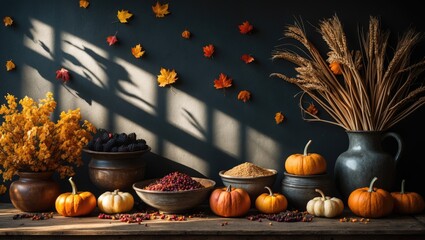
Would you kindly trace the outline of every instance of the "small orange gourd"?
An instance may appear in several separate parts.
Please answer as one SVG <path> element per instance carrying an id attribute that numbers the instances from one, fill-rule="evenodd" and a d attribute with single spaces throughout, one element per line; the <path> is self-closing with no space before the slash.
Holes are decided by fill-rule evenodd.
<path id="1" fill-rule="evenodd" d="M 285 168 L 286 172 L 291 174 L 298 175 L 309 175 L 322 174 L 326 172 L 326 161 L 320 154 L 314 153 L 308 153 L 308 148 L 312 141 L 309 140 L 304 149 L 304 153 L 302 154 L 297 153 L 291 155 L 286 159 L 285 164 Z"/>
<path id="2" fill-rule="evenodd" d="M 78 192 L 76 186 L 71 177 L 69 179 L 72 188 L 72 192 L 63 193 L 56 198 L 55 205 L 56 211 L 61 215 L 67 217 L 71 217 L 87 215 L 93 211 L 96 207 L 97 203 L 96 197 L 90 192 L 86 191 L 82 192 Z"/>
<path id="3" fill-rule="evenodd" d="M 401 191 L 399 192 L 391 192 L 391 194 L 394 200 L 394 211 L 395 213 L 406 214 L 414 214 L 421 213 L 425 208 L 425 204 L 424 200 L 421 195 L 415 192 L 405 192 L 405 181 L 403 178 L 401 185 Z"/>
<path id="4" fill-rule="evenodd" d="M 374 187 L 374 183 L 379 178 L 374 177 L 371 182 L 369 187 L 364 187 L 356 189 L 349 194 L 348 203 L 349 209 L 356 215 L 361 217 L 374 218 L 379 218 L 384 217 L 392 213 L 394 204 L 393 198 L 390 193 L 383 189 L 378 188 Z"/>
<path id="5" fill-rule="evenodd" d="M 245 215 L 249 210 L 251 206 L 251 202 L 250 197 L 247 191 L 241 188 L 234 188 L 229 185 L 228 187 L 220 188 L 215 189 L 211 194 L 209 200 L 210 207 L 213 212 L 217 215 L 223 217 L 239 217 Z"/>
<path id="6" fill-rule="evenodd" d="M 270 188 L 266 186 L 265 188 L 267 189 L 269 193 L 263 193 L 256 198 L 255 205 L 258 210 L 263 213 L 270 214 L 278 213 L 286 210 L 287 209 L 287 205 L 288 203 L 286 198 L 283 194 L 277 193 L 273 193 L 271 189 Z"/>

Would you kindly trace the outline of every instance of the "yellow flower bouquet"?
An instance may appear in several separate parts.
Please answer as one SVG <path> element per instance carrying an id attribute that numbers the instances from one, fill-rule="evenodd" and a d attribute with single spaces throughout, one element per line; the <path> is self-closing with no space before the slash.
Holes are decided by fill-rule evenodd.
<path id="1" fill-rule="evenodd" d="M 46 98 L 42 99 L 38 103 L 31 98 L 26 96 L 19 101 L 20 108 L 16 97 L 8 93 L 5 97 L 7 104 L 2 104 L 0 108 L 0 114 L 4 118 L 0 128 L 0 173 L 5 181 L 9 180 L 20 171 L 27 171 L 38 172 L 51 171 L 59 173 L 61 178 L 74 175 L 74 166 L 78 167 L 82 165 L 82 150 L 93 137 L 96 132 L 96 128 L 87 120 L 82 121 L 82 119 L 79 108 L 65 112 L 61 112 L 60 118 L 56 123 L 51 120 L 51 116 L 56 107 L 56 103 L 51 92 L 47 92 Z M 0 186 L 0 194 L 6 190 L 5 186 Z"/>

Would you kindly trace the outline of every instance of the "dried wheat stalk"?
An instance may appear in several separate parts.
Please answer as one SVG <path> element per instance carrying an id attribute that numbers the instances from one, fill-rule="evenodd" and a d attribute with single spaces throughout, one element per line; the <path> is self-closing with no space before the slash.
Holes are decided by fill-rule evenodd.
<path id="1" fill-rule="evenodd" d="M 294 63 L 298 74 L 294 78 L 281 73 L 273 73 L 269 76 L 277 77 L 296 85 L 303 91 L 300 100 L 300 109 L 310 117 L 305 119 L 309 121 L 319 121 L 334 124 L 350 131 L 380 131 L 387 130 L 425 104 L 425 86 L 418 79 L 425 69 L 425 59 L 413 64 L 409 62 L 414 47 L 422 39 L 422 34 L 410 29 L 404 33 L 399 40 L 392 56 L 387 56 L 389 33 L 381 30 L 378 18 L 370 16 L 369 27 L 366 33 L 360 32 L 360 51 L 353 51 L 348 48 L 346 35 L 338 16 L 320 21 L 317 29 L 330 49 L 325 60 L 319 51 L 308 38 L 301 22 L 297 22 L 293 25 L 287 26 L 283 36 L 297 40 L 306 49 L 302 52 L 308 56 L 306 57 L 286 49 L 279 49 L 272 52 L 272 59 L 281 59 Z M 331 116 L 333 120 L 326 120 L 309 113 L 303 108 L 301 100 L 305 93 L 315 101 Z M 342 72 L 342 76 L 335 76 L 328 66 L 332 62 L 339 62 Z"/>

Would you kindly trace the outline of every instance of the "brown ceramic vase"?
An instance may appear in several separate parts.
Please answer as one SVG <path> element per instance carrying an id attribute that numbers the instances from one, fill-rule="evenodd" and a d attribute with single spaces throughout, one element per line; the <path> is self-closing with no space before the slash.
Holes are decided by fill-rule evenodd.
<path id="1" fill-rule="evenodd" d="M 53 180 L 53 172 L 18 172 L 19 179 L 11 183 L 9 190 L 10 199 L 14 207 L 24 212 L 42 212 L 47 211 L 54 210 L 55 206 L 55 202 L 56 198 L 60 195 L 60 184 Z"/>

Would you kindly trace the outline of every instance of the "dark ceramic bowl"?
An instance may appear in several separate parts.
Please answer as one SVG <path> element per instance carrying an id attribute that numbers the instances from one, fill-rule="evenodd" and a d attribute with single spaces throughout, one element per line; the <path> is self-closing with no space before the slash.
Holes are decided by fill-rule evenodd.
<path id="1" fill-rule="evenodd" d="M 82 150 L 91 157 L 88 167 L 90 180 L 96 187 L 102 190 L 112 191 L 116 189 L 123 190 L 132 190 L 132 184 L 145 179 L 146 165 L 146 160 L 141 157 L 152 149 L 150 147 L 145 150 L 130 152 L 99 152 L 86 149 Z"/>
<path id="2" fill-rule="evenodd" d="M 175 191 L 155 191 L 143 189 L 151 183 L 155 182 L 158 179 L 153 179 L 141 181 L 133 184 L 133 188 L 136 192 L 140 199 L 148 205 L 157 209 L 163 213 L 180 213 L 193 208 L 199 205 L 205 201 L 209 198 L 211 192 L 216 185 L 215 181 L 209 179 L 201 178 L 197 178 L 191 178 L 201 183 L 205 187 L 198 189 L 193 190 Z"/>
<path id="3" fill-rule="evenodd" d="M 306 210 L 306 206 L 309 200 L 310 200 L 321 195 L 314 190 L 319 189 L 323 191 L 326 196 L 334 196 L 335 192 L 332 180 L 328 174 L 306 175 L 295 175 L 285 172 L 282 181 L 282 194 L 284 194 L 288 201 L 288 207 L 292 209 L 296 209 L 302 211 Z"/>
<path id="4" fill-rule="evenodd" d="M 266 169 L 273 173 L 267 176 L 251 177 L 237 177 L 229 176 L 224 174 L 225 170 L 220 171 L 219 174 L 222 180 L 223 184 L 227 187 L 230 185 L 236 188 L 242 188 L 247 191 L 251 198 L 251 202 L 255 202 L 256 198 L 261 194 L 267 192 L 266 186 L 272 188 L 276 179 L 277 175 L 277 170 L 271 169 Z"/>

